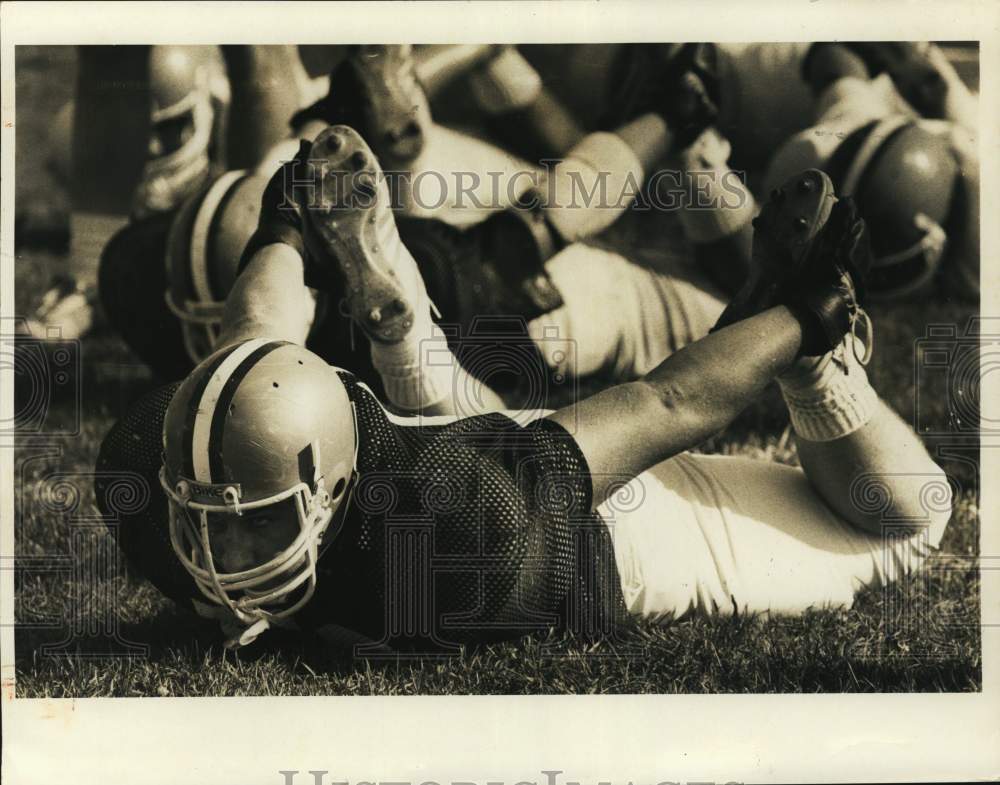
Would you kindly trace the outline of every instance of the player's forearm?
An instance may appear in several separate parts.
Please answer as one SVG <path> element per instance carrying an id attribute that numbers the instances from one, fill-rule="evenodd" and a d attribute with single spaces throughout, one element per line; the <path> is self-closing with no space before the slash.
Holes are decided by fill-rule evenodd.
<path id="1" fill-rule="evenodd" d="M 695 446 L 727 426 L 779 373 L 790 366 L 799 351 L 802 331 L 798 321 L 786 307 L 778 307 L 729 326 L 676 352 L 640 381 L 611 388 L 571 408 L 558 411 L 551 417 L 571 430 L 585 456 L 594 479 L 594 505 L 601 503 L 616 481 L 636 475 L 659 462 Z"/>
<path id="2" fill-rule="evenodd" d="M 303 278 L 302 260 L 294 249 L 282 243 L 273 243 L 262 248 L 256 253 L 236 282 L 226 302 L 218 344 L 220 348 L 240 341 L 263 337 L 303 344 L 311 324 L 313 312 Z"/>

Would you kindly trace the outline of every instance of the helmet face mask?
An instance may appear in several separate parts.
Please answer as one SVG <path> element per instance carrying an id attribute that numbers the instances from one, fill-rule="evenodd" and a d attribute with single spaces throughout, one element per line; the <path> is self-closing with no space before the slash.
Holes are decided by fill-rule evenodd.
<path id="1" fill-rule="evenodd" d="M 211 354 L 215 347 L 220 333 L 225 302 L 202 302 L 185 299 L 182 305 L 176 303 L 172 292 L 168 289 L 166 293 L 166 301 L 169 309 L 180 321 L 186 351 L 193 362 L 198 363 Z"/>
<path id="2" fill-rule="evenodd" d="M 204 486 L 182 477 L 172 481 L 164 467 L 159 478 L 168 499 L 170 536 L 173 548 L 205 597 L 212 602 L 226 607 L 245 624 L 261 618 L 276 619 L 292 615 L 311 598 L 316 586 L 316 567 L 320 544 L 336 508 L 321 478 L 313 489 L 303 483 L 273 497 L 242 504 L 240 485 Z M 273 507 L 289 500 L 293 501 L 298 527 L 295 539 L 269 560 L 246 570 L 230 573 L 218 571 L 210 537 L 211 515 L 241 515 Z M 291 601 L 300 586 L 302 591 Z"/>
<path id="3" fill-rule="evenodd" d="M 920 291 L 932 281 L 938 273 L 947 244 L 947 236 L 944 229 L 935 221 L 921 212 L 914 216 L 914 226 L 921 234 L 916 243 L 897 252 L 884 254 L 873 259 L 870 275 L 871 290 L 870 295 L 873 300 L 886 300 L 908 296 Z"/>
<path id="4" fill-rule="evenodd" d="M 170 117 L 154 123 L 150 141 L 150 155 L 143 169 L 142 178 L 135 199 L 134 212 L 139 216 L 172 210 L 199 187 L 208 175 L 210 167 L 209 151 L 213 132 L 214 112 L 209 94 L 205 92 L 204 96 L 198 96 L 193 106 L 185 111 L 187 131 L 178 136 L 179 145 L 166 145 L 156 129 L 179 124 L 180 117 Z"/>
<path id="5" fill-rule="evenodd" d="M 348 510 L 357 471 L 358 437 L 354 407 L 336 370 L 304 348 L 287 342 L 256 339 L 222 348 L 203 361 L 177 389 L 168 408 L 163 425 L 164 458 L 159 480 L 168 501 L 171 546 L 203 596 L 228 611 L 244 626 L 290 617 L 310 600 L 316 588 L 318 557 L 335 532 L 327 533 L 338 509 Z"/>

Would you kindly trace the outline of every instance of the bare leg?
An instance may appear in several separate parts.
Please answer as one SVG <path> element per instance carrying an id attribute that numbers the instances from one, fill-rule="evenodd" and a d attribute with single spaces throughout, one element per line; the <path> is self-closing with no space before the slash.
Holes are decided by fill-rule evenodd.
<path id="1" fill-rule="evenodd" d="M 254 45 L 227 45 L 222 48 L 232 92 L 226 143 L 228 168 L 234 169 L 255 167 L 273 145 L 288 135 L 288 124 L 292 116 L 302 105 L 307 77 L 295 46 Z"/>
<path id="2" fill-rule="evenodd" d="M 947 482 L 941 469 L 935 465 L 920 440 L 902 420 L 880 400 L 869 385 L 865 371 L 851 351 L 839 348 L 821 358 L 804 358 L 778 380 L 791 413 L 801 463 L 808 477 L 829 505 L 852 524 L 878 535 L 883 520 L 921 521 L 926 517 L 925 488 L 947 489 Z M 873 494 L 884 497 L 884 504 L 873 503 Z"/>

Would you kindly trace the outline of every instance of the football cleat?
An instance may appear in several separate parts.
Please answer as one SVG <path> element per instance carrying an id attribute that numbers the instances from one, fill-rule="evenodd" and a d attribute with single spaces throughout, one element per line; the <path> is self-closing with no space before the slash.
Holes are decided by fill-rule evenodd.
<path id="1" fill-rule="evenodd" d="M 335 68 L 330 77 L 329 94 L 314 106 L 300 112 L 293 120 L 293 125 L 300 126 L 310 119 L 319 119 L 330 125 L 346 125 L 356 129 L 371 145 L 384 165 L 390 168 L 401 168 L 412 162 L 423 151 L 427 133 L 432 121 L 427 98 L 417 79 L 411 45 L 365 45 L 352 48 L 351 54 Z"/>
<path id="2" fill-rule="evenodd" d="M 320 263 L 327 259 L 344 280 L 346 313 L 374 340 L 391 343 L 401 340 L 412 328 L 416 309 L 429 307 L 425 288 L 415 261 L 402 243 L 391 211 L 389 194 L 384 175 L 373 152 L 355 130 L 344 126 L 334 126 L 321 133 L 313 143 L 309 156 L 313 180 L 307 193 L 298 192 L 296 200 L 304 209 L 307 249 Z"/>
<path id="3" fill-rule="evenodd" d="M 774 189 L 753 222 L 754 230 L 750 278 L 720 318 L 720 326 L 760 312 L 778 303 L 778 296 L 785 281 L 796 274 L 815 239 L 826 223 L 836 199 L 832 183 L 826 174 L 818 170 L 807 170 Z"/>
<path id="4" fill-rule="evenodd" d="M 870 356 L 871 331 L 869 319 L 861 306 L 862 285 L 870 264 L 870 254 L 864 222 L 851 198 L 836 198 L 830 177 L 818 170 L 807 170 L 794 176 L 773 191 L 754 222 L 753 258 L 754 268 L 751 279 L 722 315 L 715 329 L 778 305 L 786 305 L 798 315 L 803 326 L 802 354 L 809 356 L 823 354 L 840 344 L 848 334 L 857 335 L 863 328 L 864 364 Z"/>
<path id="5" fill-rule="evenodd" d="M 613 130 L 643 114 L 653 112 L 661 116 L 673 136 L 673 149 L 684 149 L 715 121 L 718 114 L 718 90 L 717 57 L 714 44 L 635 44 L 625 47 L 618 65 L 619 77 L 613 83 L 619 85 L 600 126 Z"/>
<path id="6" fill-rule="evenodd" d="M 270 623 L 293 615 L 315 593 L 317 560 L 336 533 L 330 522 L 339 508 L 346 514 L 356 474 L 358 439 L 353 407 L 337 371 L 305 348 L 287 342 L 256 339 L 224 347 L 201 363 L 182 383 L 171 400 L 163 422 L 163 463 L 159 480 L 168 500 L 170 540 L 174 551 L 206 600 L 227 610 L 253 637 Z M 290 542 L 266 562 L 235 572 L 220 572 L 219 543 L 213 551 L 212 526 L 214 516 L 244 516 L 255 511 L 292 504 L 298 528 Z"/>

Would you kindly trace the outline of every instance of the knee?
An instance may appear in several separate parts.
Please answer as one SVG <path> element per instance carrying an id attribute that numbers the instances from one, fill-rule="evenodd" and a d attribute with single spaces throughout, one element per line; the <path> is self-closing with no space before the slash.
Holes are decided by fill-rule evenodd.
<path id="1" fill-rule="evenodd" d="M 916 473 L 882 474 L 863 474 L 855 481 L 851 494 L 854 505 L 863 514 L 858 522 L 864 528 L 881 534 L 891 527 L 896 532 L 914 534 L 925 531 L 930 546 L 938 547 L 952 514 L 953 492 L 947 474 L 932 462 L 926 471 Z"/>

